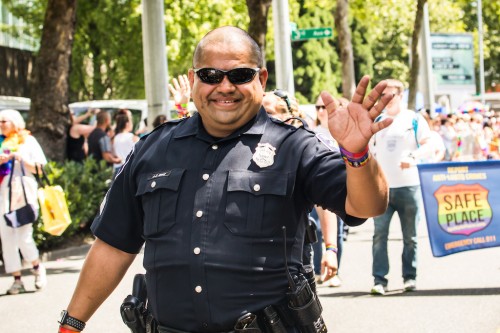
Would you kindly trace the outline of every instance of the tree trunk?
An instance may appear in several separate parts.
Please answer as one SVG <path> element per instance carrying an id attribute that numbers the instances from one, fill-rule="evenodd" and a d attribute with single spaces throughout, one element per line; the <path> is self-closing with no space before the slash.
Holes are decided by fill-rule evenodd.
<path id="1" fill-rule="evenodd" d="M 340 58 L 342 66 L 342 95 L 350 101 L 355 91 L 355 77 L 354 68 L 353 51 L 351 37 L 351 33 L 348 20 L 348 11 L 349 7 L 348 0 L 337 0 L 337 4 L 334 15 L 335 21 L 335 28 L 338 36 L 340 53 Z"/>
<path id="2" fill-rule="evenodd" d="M 65 150 L 67 129 L 70 123 L 68 104 L 69 100 L 69 79 L 70 63 L 75 25 L 77 0 L 49 0 L 47 6 L 45 17 L 40 49 L 36 61 L 33 76 L 31 91 L 31 105 L 28 126 L 41 145 L 47 158 L 51 160 L 62 161 L 65 157 Z"/>
<path id="3" fill-rule="evenodd" d="M 266 36 L 268 28 L 267 21 L 268 12 L 270 7 L 272 3 L 272 0 L 246 0 L 248 11 L 249 16 L 250 20 L 248 30 L 249 35 L 255 40 L 260 47 L 262 51 L 264 62 L 264 67 L 266 60 Z"/>
<path id="4" fill-rule="evenodd" d="M 419 39 L 422 27 L 423 21 L 423 16 L 424 6 L 427 0 L 418 0 L 417 6 L 417 10 L 414 25 L 414 27 L 411 44 L 411 65 L 409 83 L 408 108 L 417 111 L 415 110 L 416 104 L 416 96 L 418 88 L 418 80 L 420 59 L 419 44 Z"/>

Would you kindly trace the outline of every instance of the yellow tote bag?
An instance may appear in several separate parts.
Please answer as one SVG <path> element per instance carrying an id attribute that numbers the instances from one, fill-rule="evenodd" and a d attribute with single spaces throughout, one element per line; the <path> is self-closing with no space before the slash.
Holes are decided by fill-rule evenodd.
<path id="1" fill-rule="evenodd" d="M 71 223 L 71 219 L 68 208 L 64 192 L 61 186 L 57 185 L 51 186 L 47 185 L 47 186 L 38 188 L 38 198 L 39 200 L 44 231 L 55 236 L 60 236 Z"/>
<path id="2" fill-rule="evenodd" d="M 38 197 L 43 225 L 43 230 L 48 233 L 54 236 L 60 236 L 72 222 L 70 216 L 64 191 L 60 185 L 51 185 L 49 180 L 42 166 L 37 164 L 35 176 L 39 184 L 38 193 Z"/>

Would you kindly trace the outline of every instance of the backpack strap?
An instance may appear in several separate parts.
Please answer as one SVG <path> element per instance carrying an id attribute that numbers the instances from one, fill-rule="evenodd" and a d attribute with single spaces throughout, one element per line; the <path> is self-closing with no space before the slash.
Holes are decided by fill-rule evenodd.
<path id="1" fill-rule="evenodd" d="M 414 133 L 416 144 L 418 149 L 420 146 L 417 136 L 418 126 L 418 114 L 419 113 L 415 112 L 415 116 L 412 121 L 412 125 Z"/>

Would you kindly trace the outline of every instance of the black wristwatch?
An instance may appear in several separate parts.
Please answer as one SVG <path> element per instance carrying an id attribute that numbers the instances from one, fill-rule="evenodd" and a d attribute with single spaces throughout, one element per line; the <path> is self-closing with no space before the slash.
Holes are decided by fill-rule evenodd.
<path id="1" fill-rule="evenodd" d="M 79 331 L 83 331 L 85 327 L 86 323 L 75 318 L 70 316 L 67 310 L 63 310 L 61 313 L 61 317 L 59 321 L 60 325 L 68 325 L 78 330 Z"/>

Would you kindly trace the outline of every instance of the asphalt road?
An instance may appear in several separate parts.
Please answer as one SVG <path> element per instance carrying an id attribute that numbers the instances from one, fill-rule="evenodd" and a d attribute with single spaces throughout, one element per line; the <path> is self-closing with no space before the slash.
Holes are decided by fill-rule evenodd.
<path id="1" fill-rule="evenodd" d="M 439 258 L 432 257 L 425 223 L 421 223 L 419 229 L 419 260 L 418 291 L 403 294 L 400 261 L 402 246 L 399 222 L 396 218 L 391 225 L 389 248 L 391 268 L 389 275 L 389 292 L 384 296 L 372 296 L 368 293 L 372 286 L 371 267 L 371 239 L 373 227 L 371 221 L 352 229 L 345 246 L 340 273 L 343 283 L 339 288 L 319 287 L 319 293 L 324 309 L 323 316 L 330 332 L 343 333 L 381 332 L 386 333 L 414 333 L 449 332 L 500 333 L 500 247 L 459 253 Z M 33 277 L 27 275 L 24 279 L 26 286 L 31 292 L 15 296 L 4 295 L 13 280 L 10 276 L 0 274 L 0 332 L 19 333 L 23 332 L 52 333 L 57 332 L 59 312 L 68 304 L 85 256 L 85 249 L 80 249 L 72 252 L 54 253 L 47 263 L 49 285 L 42 291 L 34 292 Z M 129 332 L 121 320 L 119 307 L 123 299 L 130 291 L 134 273 L 143 272 L 141 262 L 143 256 L 139 256 L 119 286 L 88 323 L 85 332 L 110 332 L 125 333 Z"/>

